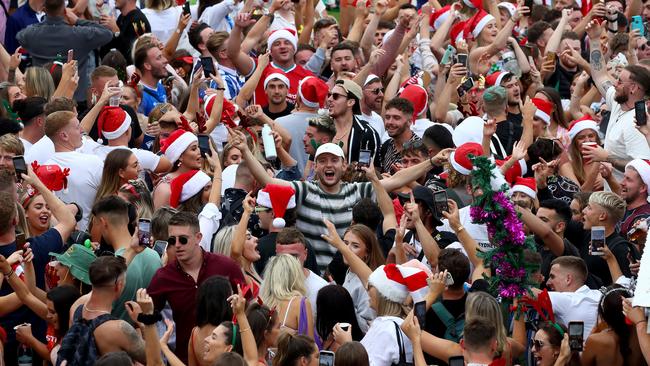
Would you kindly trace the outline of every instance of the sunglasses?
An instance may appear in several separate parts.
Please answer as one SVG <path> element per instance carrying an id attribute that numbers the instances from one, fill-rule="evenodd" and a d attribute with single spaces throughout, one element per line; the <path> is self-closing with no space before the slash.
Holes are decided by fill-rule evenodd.
<path id="1" fill-rule="evenodd" d="M 384 92 L 384 89 L 381 87 L 377 87 L 379 88 L 371 89 L 365 89 L 375 95 L 379 95 L 379 94 Z"/>
<path id="2" fill-rule="evenodd" d="M 328 93 L 328 98 L 332 97 L 331 98 L 336 101 L 337 100 L 340 98 L 346 98 L 347 100 L 347 95 L 340 94 L 336 93 Z"/>
<path id="3" fill-rule="evenodd" d="M 175 245 L 177 240 L 181 245 L 185 245 L 188 243 L 189 239 L 189 237 L 187 236 L 181 235 L 177 237 L 179 238 L 172 236 L 170 236 L 167 241 L 168 245 L 174 246 Z"/>
<path id="4" fill-rule="evenodd" d="M 271 210 L 271 209 L 266 207 L 260 206 L 256 206 L 255 208 L 255 212 L 267 212 Z"/>
<path id="5" fill-rule="evenodd" d="M 643 44 L 639 47 L 642 51 L 645 51 L 649 46 L 650 48 L 650 42 L 647 42 Z"/>
<path id="6" fill-rule="evenodd" d="M 403 144 L 403 148 L 404 150 L 415 149 L 419 149 L 423 147 L 425 145 L 424 144 L 422 140 L 418 140 L 414 141 L 408 141 L 404 143 Z"/>
<path id="7" fill-rule="evenodd" d="M 539 350 L 545 346 L 545 343 L 539 340 L 531 339 L 531 342 L 530 347 Z"/>

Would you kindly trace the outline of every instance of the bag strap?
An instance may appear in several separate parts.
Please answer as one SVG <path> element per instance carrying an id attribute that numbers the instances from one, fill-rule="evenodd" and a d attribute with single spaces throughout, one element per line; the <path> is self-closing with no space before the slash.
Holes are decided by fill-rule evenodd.
<path id="1" fill-rule="evenodd" d="M 441 302 L 437 302 L 432 305 L 432 309 L 438 317 L 448 329 L 455 327 L 456 322 L 453 316 L 446 308 Z"/>
<path id="2" fill-rule="evenodd" d="M 401 333 L 399 327 L 396 322 L 393 321 L 395 327 L 397 340 L 400 354 L 399 357 L 399 364 L 402 365 L 406 364 L 406 359 L 404 347 L 403 348 Z"/>

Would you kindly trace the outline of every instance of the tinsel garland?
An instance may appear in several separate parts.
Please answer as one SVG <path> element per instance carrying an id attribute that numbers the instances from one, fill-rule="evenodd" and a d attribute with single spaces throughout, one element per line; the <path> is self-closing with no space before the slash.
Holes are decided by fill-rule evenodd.
<path id="1" fill-rule="evenodd" d="M 494 163 L 486 157 L 476 157 L 470 156 L 474 167 L 471 174 L 472 178 L 472 188 L 481 190 L 483 194 L 475 198 L 470 209 L 470 214 L 474 223 L 486 225 L 490 241 L 495 248 L 477 254 L 484 260 L 485 266 L 492 269 L 492 276 L 485 278 L 490 285 L 489 289 L 492 295 L 508 303 L 515 299 L 525 295 L 533 284 L 530 280 L 531 273 L 536 270 L 538 266 L 525 263 L 524 252 L 527 248 L 535 252 L 535 246 L 532 238 L 527 238 L 523 229 L 523 225 L 515 208 L 507 193 L 509 188 L 506 183 L 497 188 L 493 188 L 491 182 L 498 181 L 500 173 L 496 168 Z"/>

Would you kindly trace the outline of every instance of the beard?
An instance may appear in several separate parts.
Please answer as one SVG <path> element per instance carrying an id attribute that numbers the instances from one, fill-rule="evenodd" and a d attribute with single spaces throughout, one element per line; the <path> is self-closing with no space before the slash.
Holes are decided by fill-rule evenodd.
<path id="1" fill-rule="evenodd" d="M 620 94 L 619 96 L 618 92 L 615 96 L 614 100 L 619 104 L 623 104 L 628 102 L 629 98 L 630 97 L 626 94 Z"/>

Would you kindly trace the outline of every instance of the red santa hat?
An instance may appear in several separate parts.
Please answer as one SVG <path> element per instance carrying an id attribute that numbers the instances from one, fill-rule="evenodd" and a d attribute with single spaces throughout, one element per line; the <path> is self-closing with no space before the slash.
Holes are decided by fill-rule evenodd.
<path id="1" fill-rule="evenodd" d="M 476 9 L 483 9 L 483 4 L 482 0 L 463 0 L 463 3 L 469 7 L 469 8 Z"/>
<path id="2" fill-rule="evenodd" d="M 285 39 L 292 43 L 294 50 L 294 54 L 297 49 L 297 39 L 296 30 L 291 28 L 282 28 L 274 31 L 269 35 L 267 44 L 267 48 L 270 50 L 274 42 L 280 39 Z"/>
<path id="3" fill-rule="evenodd" d="M 128 130 L 131 125 L 131 117 L 121 108 L 117 106 L 106 106 L 101 111 L 98 117 L 97 123 L 99 132 L 107 139 L 110 140 L 116 139 L 123 135 Z"/>
<path id="4" fill-rule="evenodd" d="M 531 177 L 527 178 L 518 177 L 515 179 L 515 183 L 511 189 L 511 194 L 515 192 L 520 192 L 526 194 L 532 198 L 536 198 L 537 189 L 535 179 Z"/>
<path id="5" fill-rule="evenodd" d="M 265 90 L 270 81 L 275 80 L 279 80 L 283 82 L 287 87 L 288 89 L 290 86 L 290 82 L 288 78 L 281 72 L 280 73 L 278 69 L 278 72 L 274 72 L 268 75 L 265 79 L 263 85 Z"/>
<path id="6" fill-rule="evenodd" d="M 414 109 L 414 113 L 413 118 L 414 120 L 420 115 L 426 112 L 428 97 L 427 91 L 419 84 L 410 84 L 405 87 L 401 93 L 399 97 L 409 100 L 413 105 Z"/>
<path id="7" fill-rule="evenodd" d="M 506 171 L 504 175 L 506 180 L 510 185 L 514 185 L 518 177 L 521 177 L 527 173 L 527 167 L 526 163 L 524 159 L 520 159 L 517 163 L 514 164 L 511 168 Z M 503 160 L 496 160 L 495 164 L 499 167 L 503 166 L 509 159 L 511 157 L 507 157 Z"/>
<path id="8" fill-rule="evenodd" d="M 591 129 L 598 132 L 598 126 L 596 122 L 592 120 L 591 116 L 586 115 L 581 118 L 573 121 L 569 126 L 569 136 L 571 141 L 581 132 L 588 129 Z"/>
<path id="9" fill-rule="evenodd" d="M 257 197 L 256 201 L 258 205 L 269 208 L 272 208 L 275 216 L 272 225 L 276 228 L 284 228 L 286 224 L 285 220 L 283 218 L 287 209 L 296 208 L 295 191 L 293 187 L 273 184 L 267 184 L 265 188 L 259 191 Z"/>
<path id="10" fill-rule="evenodd" d="M 196 135 L 190 132 L 180 129 L 178 129 L 170 134 L 168 138 L 162 141 L 162 145 L 160 150 L 172 163 L 172 164 L 176 162 L 187 148 L 193 143 L 196 142 L 198 143 L 198 139 Z"/>
<path id="11" fill-rule="evenodd" d="M 550 102 L 543 99 L 537 98 L 532 98 L 532 102 L 536 107 L 537 109 L 534 115 L 539 118 L 545 122 L 545 124 L 550 125 L 551 116 L 553 108 L 553 103 Z"/>
<path id="12" fill-rule="evenodd" d="M 329 88 L 327 84 L 319 78 L 312 76 L 307 76 L 300 81 L 298 88 L 298 94 L 302 103 L 309 108 L 324 108 Z"/>
<path id="13" fill-rule="evenodd" d="M 470 159 L 470 155 L 477 156 L 483 155 L 483 150 L 481 144 L 472 142 L 468 142 L 459 146 L 458 148 L 451 153 L 449 159 L 452 166 L 456 171 L 463 175 L 470 175 L 473 165 Z"/>
<path id="14" fill-rule="evenodd" d="M 393 302 L 401 304 L 405 302 L 409 294 L 413 297 L 413 303 L 421 301 L 425 298 L 428 292 L 427 276 L 426 272 L 420 269 L 391 263 L 386 265 L 379 266 L 368 278 L 368 284 L 372 286 L 385 298 Z"/>
<path id="15" fill-rule="evenodd" d="M 70 173 L 70 169 L 68 168 L 61 169 L 59 165 L 39 165 L 37 161 L 33 161 L 32 164 L 32 169 L 37 176 L 41 181 L 49 190 L 54 192 L 68 189 L 67 188 L 68 182 L 67 176 L 68 177 Z"/>
<path id="16" fill-rule="evenodd" d="M 481 32 L 490 21 L 495 20 L 495 18 L 490 14 L 481 9 L 473 16 L 467 21 L 465 25 L 464 36 L 467 37 L 471 34 L 475 40 L 477 38 Z"/>
<path id="17" fill-rule="evenodd" d="M 488 87 L 495 86 L 500 86 L 503 79 L 508 75 L 510 75 L 510 72 L 504 71 L 498 71 L 489 75 L 485 78 L 485 82 Z"/>
<path id="18" fill-rule="evenodd" d="M 576 5 L 579 7 L 583 16 L 587 16 L 590 11 L 593 7 L 593 3 L 592 0 L 575 0 Z"/>
<path id="19" fill-rule="evenodd" d="M 512 3 L 504 1 L 505 2 L 502 2 L 498 3 L 498 8 L 502 8 L 506 10 L 511 18 L 514 15 L 516 11 L 516 5 Z"/>
<path id="20" fill-rule="evenodd" d="M 203 190 L 205 186 L 209 184 L 211 181 L 210 177 L 202 171 L 198 170 L 192 170 L 175 177 L 170 183 L 170 188 L 171 192 L 170 197 L 170 206 L 176 208 L 180 204 Z"/>
<path id="21" fill-rule="evenodd" d="M 650 160 L 646 159 L 634 159 L 626 165 L 626 169 L 629 168 L 634 168 L 637 172 L 641 178 L 644 184 L 650 189 Z M 647 198 L 647 201 L 650 202 L 650 193 Z"/>
<path id="22" fill-rule="evenodd" d="M 438 30 L 441 26 L 452 13 L 451 6 L 447 5 L 437 10 L 430 15 L 430 27 L 434 30 Z"/>
<path id="23" fill-rule="evenodd" d="M 223 99 L 222 107 L 221 122 L 227 126 L 233 128 L 237 127 L 239 121 L 235 117 L 237 116 L 238 106 L 226 99 Z M 213 95 L 208 96 L 204 104 L 204 109 L 207 116 L 209 117 L 212 111 L 213 106 L 216 99 L 216 94 L 211 94 Z"/>
<path id="24" fill-rule="evenodd" d="M 457 42 L 458 42 L 463 39 L 464 39 L 464 35 L 465 21 L 461 21 L 456 23 L 451 27 L 450 32 L 450 44 L 454 47 L 456 47 Z"/>

